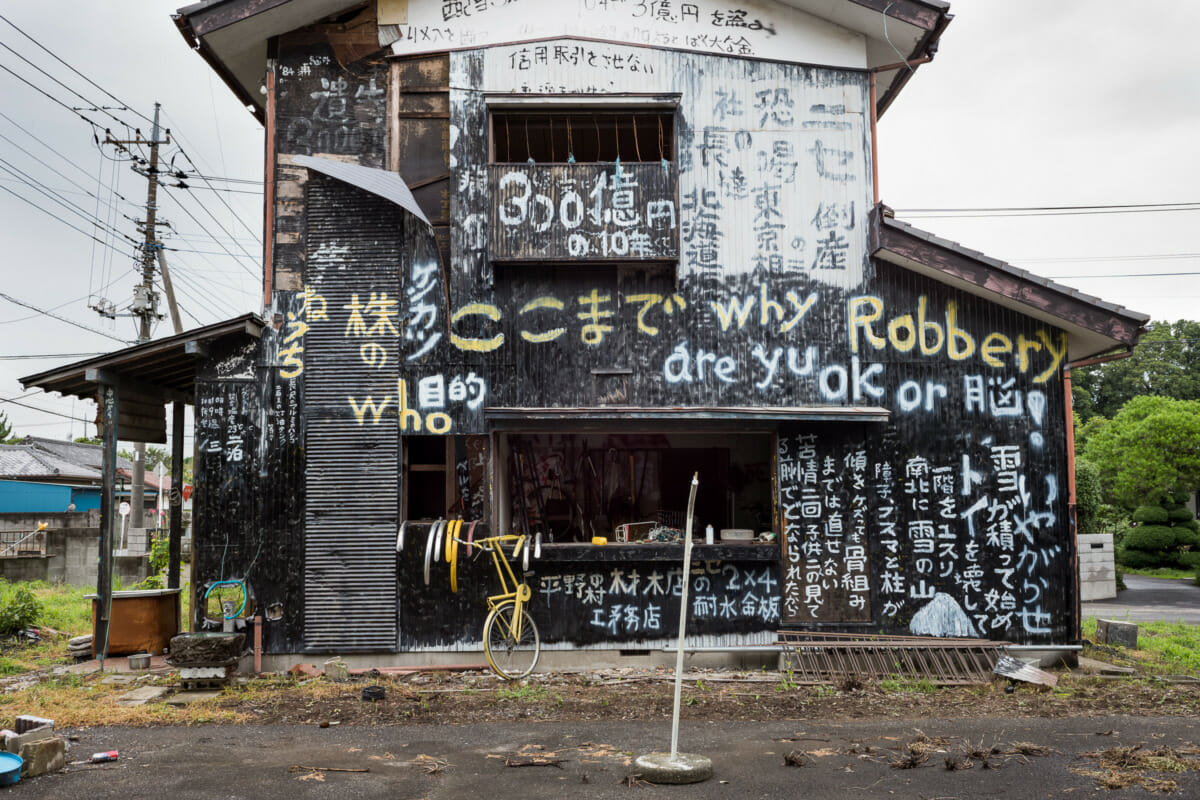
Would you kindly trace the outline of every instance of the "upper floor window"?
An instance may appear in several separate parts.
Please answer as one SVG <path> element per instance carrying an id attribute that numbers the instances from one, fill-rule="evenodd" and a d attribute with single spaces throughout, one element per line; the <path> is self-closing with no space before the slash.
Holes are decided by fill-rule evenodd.
<path id="1" fill-rule="evenodd" d="M 543 109 L 513 109 L 493 110 L 491 114 L 492 162 L 499 164 L 529 164 L 621 162 L 625 163 L 674 161 L 674 110 L 664 108 L 626 108 L 611 108 L 547 110 Z"/>

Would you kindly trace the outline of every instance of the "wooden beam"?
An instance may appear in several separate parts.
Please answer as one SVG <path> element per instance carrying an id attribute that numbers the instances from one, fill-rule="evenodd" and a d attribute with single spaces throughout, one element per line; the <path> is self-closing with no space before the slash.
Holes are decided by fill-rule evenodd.
<path id="1" fill-rule="evenodd" d="M 101 390 L 104 401 L 102 410 L 103 420 L 101 512 L 97 588 L 98 598 L 93 627 L 93 653 L 99 657 L 102 669 L 104 659 L 107 655 L 112 599 L 113 546 L 116 511 L 117 418 L 119 407 L 119 387 L 114 384 L 106 384 Z"/>
<path id="2" fill-rule="evenodd" d="M 168 589 L 178 589 L 180 585 L 180 571 L 182 524 L 182 512 L 184 481 L 183 477 L 185 406 L 181 403 L 173 403 L 171 489 L 169 498 Z"/>
<path id="3" fill-rule="evenodd" d="M 153 398 L 163 403 L 170 402 L 189 402 L 190 398 L 185 393 L 138 379 L 116 371 L 99 368 L 87 368 L 85 372 L 85 380 L 91 382 L 119 386 L 123 394 L 127 393 L 144 398 Z"/>

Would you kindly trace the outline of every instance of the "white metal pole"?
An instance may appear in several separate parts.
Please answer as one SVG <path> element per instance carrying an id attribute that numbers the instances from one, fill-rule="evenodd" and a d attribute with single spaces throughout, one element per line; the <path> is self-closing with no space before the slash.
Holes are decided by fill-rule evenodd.
<path id="1" fill-rule="evenodd" d="M 685 532 L 684 553 L 681 583 L 680 616 L 675 673 L 674 701 L 670 758 L 672 762 L 677 759 L 683 665 L 684 659 L 684 645 L 688 608 L 688 593 L 690 578 L 694 503 L 698 487 L 698 471 L 693 477 L 688 504 L 688 509 Z"/>

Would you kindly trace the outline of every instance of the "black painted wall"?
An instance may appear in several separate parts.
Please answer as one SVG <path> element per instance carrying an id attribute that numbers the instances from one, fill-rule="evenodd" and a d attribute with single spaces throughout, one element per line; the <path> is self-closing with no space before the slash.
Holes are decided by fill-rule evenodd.
<path id="1" fill-rule="evenodd" d="M 361 586 L 348 566 L 334 582 L 349 619 L 355 606 L 373 607 L 370 641 L 346 637 L 347 646 L 386 650 L 389 635 L 400 650 L 458 646 L 476 639 L 491 569 L 465 565 L 458 595 L 447 593 L 445 575 L 426 588 L 421 572 L 423 538 L 397 557 L 390 548 L 404 500 L 397 468 L 406 434 L 490 435 L 487 407 L 721 407 L 872 406 L 890 411 L 887 423 L 784 425 L 779 430 L 778 500 L 786 535 L 780 563 L 713 563 L 694 576 L 693 634 L 754 633 L 786 625 L 900 633 L 962 633 L 1031 643 L 1071 639 L 1073 548 L 1067 523 L 1061 331 L 889 263 L 867 259 L 858 283 L 832 283 L 809 268 L 764 261 L 752 271 L 682 270 L 669 264 L 493 263 L 486 258 L 487 222 L 469 216 L 486 209 L 486 108 L 474 99 L 452 101 L 449 121 L 471 138 L 454 149 L 451 248 L 440 253 L 427 229 L 359 190 L 285 166 L 290 153 L 332 153 L 374 167 L 385 162 L 385 64 L 370 59 L 342 68 L 322 44 L 281 47 L 275 321 L 257 352 L 219 355 L 197 390 L 197 581 L 246 575 L 261 607 L 279 602 L 284 616 L 267 624 L 267 651 L 328 650 L 342 644 L 332 627 L 306 629 L 306 587 L 326 573 L 304 559 L 314 521 L 335 519 L 343 537 L 361 520 L 370 542 L 340 563 L 371 562 Z M 567 565 L 550 560 L 536 568 L 534 612 L 546 640 L 610 645 L 655 639 L 679 610 L 667 564 Z M 704 157 L 685 95 L 679 112 L 680 170 L 684 175 Z M 803 68 L 803 80 L 865 94 L 861 74 Z M 467 517 L 487 520 L 498 487 L 476 471 Z M 838 236 L 867 239 L 867 227 L 861 209 L 830 218 Z M 346 484 L 350 507 L 327 491 L 305 505 L 305 486 L 326 479 Z M 329 429 L 320 453 L 303 447 L 314 423 Z M 481 85 L 482 60 L 470 56 L 459 78 Z M 325 543 L 327 565 L 342 557 L 334 537 Z M 299 388 L 320 384 L 320 398 Z"/>

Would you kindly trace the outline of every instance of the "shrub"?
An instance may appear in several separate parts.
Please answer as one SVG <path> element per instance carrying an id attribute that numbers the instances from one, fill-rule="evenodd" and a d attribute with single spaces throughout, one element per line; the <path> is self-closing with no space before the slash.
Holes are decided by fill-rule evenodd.
<path id="1" fill-rule="evenodd" d="M 1172 529 L 1176 533 L 1175 545 L 1179 547 L 1195 547 L 1200 546 L 1200 534 L 1190 528 L 1176 527 Z"/>
<path id="2" fill-rule="evenodd" d="M 1146 551 L 1159 551 L 1168 549 L 1174 545 L 1176 537 L 1175 531 L 1169 527 L 1161 525 L 1143 525 L 1127 531 L 1123 543 L 1127 549 Z"/>
<path id="3" fill-rule="evenodd" d="M 1145 525 L 1159 525 L 1168 522 L 1169 516 L 1168 510 L 1160 506 L 1143 505 L 1138 507 L 1133 514 L 1133 518 L 1134 522 Z"/>
<path id="4" fill-rule="evenodd" d="M 0 635 L 10 636 L 35 625 L 42 611 L 41 604 L 27 585 L 4 582 L 0 583 Z"/>
<path id="5" fill-rule="evenodd" d="M 1153 554 L 1138 550 L 1128 549 L 1124 547 L 1117 549 L 1116 556 L 1117 562 L 1124 566 L 1134 569 L 1141 569 L 1159 566 L 1162 560 L 1157 554 Z"/>
<path id="6" fill-rule="evenodd" d="M 1200 551 L 1195 550 L 1181 551 L 1178 556 L 1178 562 L 1181 568 L 1196 571 L 1200 571 Z"/>
<path id="7" fill-rule="evenodd" d="M 1184 507 L 1180 507 L 1167 510 L 1168 520 L 1175 522 L 1179 522 L 1194 521 L 1194 516 L 1188 508 Z"/>

